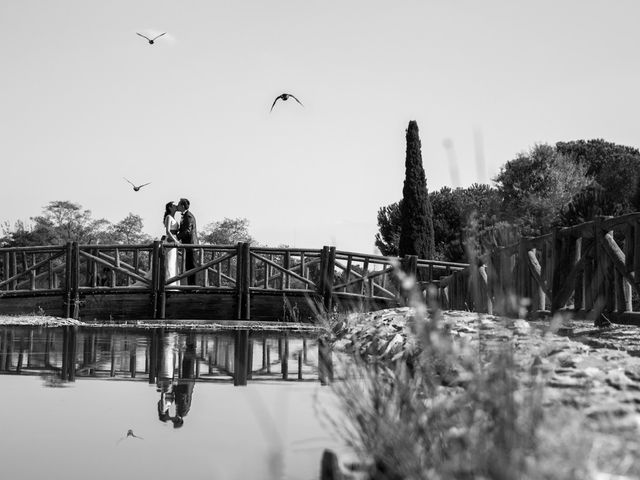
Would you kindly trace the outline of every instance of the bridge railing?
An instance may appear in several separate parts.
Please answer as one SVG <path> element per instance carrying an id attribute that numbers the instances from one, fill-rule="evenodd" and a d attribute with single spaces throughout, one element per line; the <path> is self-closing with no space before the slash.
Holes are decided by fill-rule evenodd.
<path id="1" fill-rule="evenodd" d="M 406 302 L 406 292 L 399 279 L 399 271 L 418 278 L 422 285 L 438 285 L 447 274 L 462 269 L 466 265 L 424 260 L 411 255 L 401 259 L 343 251 L 326 246 L 321 249 L 270 248 L 241 243 L 234 245 L 179 245 L 157 241 L 144 245 L 115 244 L 111 245 L 69 243 L 61 246 L 39 247 L 0 248 L 0 313 L 26 313 L 26 309 L 36 310 L 41 306 L 50 314 L 79 318 L 86 315 L 92 318 L 176 318 L 202 318 L 215 310 L 227 319 L 279 318 L 288 307 L 309 307 L 311 316 L 321 308 L 382 308 Z M 189 251 L 195 252 L 195 267 L 186 270 L 186 258 Z M 176 268 L 167 269 L 167 258 L 177 258 Z M 56 302 L 55 296 L 63 296 L 62 308 Z M 171 249 L 175 249 L 176 255 L 167 257 Z M 41 301 L 44 294 L 49 296 L 46 302 Z M 12 302 L 2 300 L 9 297 L 14 298 Z"/>
<path id="2" fill-rule="evenodd" d="M 272 248 L 252 247 L 249 249 L 250 255 L 250 277 L 248 287 L 253 290 L 305 291 L 316 291 L 319 285 L 322 250 L 283 248 Z"/>
<path id="3" fill-rule="evenodd" d="M 640 212 L 617 217 L 599 217 L 589 222 L 570 227 L 557 228 L 545 236 L 523 238 L 516 244 L 496 248 L 482 258 L 480 262 L 450 276 L 446 282 L 456 301 L 453 307 L 516 316 L 524 307 L 531 313 L 570 310 L 582 316 L 603 314 L 615 322 L 640 322 Z"/>
<path id="4" fill-rule="evenodd" d="M 31 292 L 54 293 L 64 291 L 65 285 L 68 281 L 67 274 L 68 270 L 67 265 L 69 258 L 70 249 L 63 245 L 61 246 L 5 248 L 0 250 L 0 294 L 6 294 L 12 292 Z"/>
<path id="5" fill-rule="evenodd" d="M 151 290 L 153 281 L 152 274 L 154 263 L 154 245 L 82 245 L 72 244 L 72 251 L 75 258 L 75 266 L 79 291 L 106 290 L 117 291 L 123 288 L 137 287 Z"/>

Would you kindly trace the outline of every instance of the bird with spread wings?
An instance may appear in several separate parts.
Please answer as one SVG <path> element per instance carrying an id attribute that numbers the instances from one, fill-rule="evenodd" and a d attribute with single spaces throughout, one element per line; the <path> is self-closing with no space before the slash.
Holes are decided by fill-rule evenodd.
<path id="1" fill-rule="evenodd" d="M 153 45 L 156 39 L 166 34 L 168 32 L 162 32 L 164 33 L 160 34 L 153 38 L 150 38 L 144 35 L 137 32 L 136 33 L 138 36 L 145 38 L 148 42 L 149 44 Z"/>
<path id="2" fill-rule="evenodd" d="M 142 440 L 145 438 L 135 435 L 132 429 L 129 429 L 127 432 L 126 436 L 120 438 L 116 443 L 117 446 L 121 441 L 126 439 L 130 437 Z"/>
<path id="3" fill-rule="evenodd" d="M 292 94 L 286 93 L 282 93 L 282 94 L 276 97 L 271 107 L 271 111 L 272 111 L 275 105 L 278 100 L 287 101 L 290 97 L 294 99 L 298 103 L 302 106 L 305 106 Z"/>
<path id="4" fill-rule="evenodd" d="M 123 177 L 128 183 L 132 185 L 134 191 L 138 191 L 143 187 L 150 184 L 152 182 L 145 183 L 140 185 L 136 185 L 125 177 Z"/>

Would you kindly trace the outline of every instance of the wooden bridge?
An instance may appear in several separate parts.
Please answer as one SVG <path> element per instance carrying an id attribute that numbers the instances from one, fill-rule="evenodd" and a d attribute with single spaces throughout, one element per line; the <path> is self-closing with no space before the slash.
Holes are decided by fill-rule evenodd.
<path id="1" fill-rule="evenodd" d="M 157 242 L 146 245 L 84 245 L 76 243 L 48 246 L 0 248 L 0 314 L 22 314 L 35 313 L 88 320 L 203 319 L 215 320 L 308 321 L 320 311 L 351 308 L 370 310 L 400 305 L 406 300 L 406 293 L 400 280 L 402 274 L 417 277 L 425 284 L 440 285 L 441 279 L 465 268 L 466 264 L 423 260 L 411 255 L 401 259 L 342 251 L 326 246 L 321 249 L 269 248 L 251 246 L 248 242 L 235 245 L 177 245 Z M 164 273 L 167 248 L 177 248 L 178 274 L 170 278 Z M 187 249 L 195 249 L 198 266 L 190 270 L 185 270 L 185 253 Z M 442 301 L 447 304 L 446 289 L 441 289 Z M 195 285 L 184 284 L 193 276 L 197 279 Z"/>
<path id="2" fill-rule="evenodd" d="M 466 268 L 455 272 L 440 283 L 441 288 L 447 288 L 449 302 L 446 306 L 450 308 L 517 316 L 523 308 L 531 315 L 561 311 L 572 311 L 577 318 L 594 318 L 602 314 L 613 322 L 640 324 L 640 212 L 617 217 L 599 217 L 592 221 L 575 226 L 555 229 L 549 234 L 533 238 L 524 238 L 516 244 L 497 248 Z"/>

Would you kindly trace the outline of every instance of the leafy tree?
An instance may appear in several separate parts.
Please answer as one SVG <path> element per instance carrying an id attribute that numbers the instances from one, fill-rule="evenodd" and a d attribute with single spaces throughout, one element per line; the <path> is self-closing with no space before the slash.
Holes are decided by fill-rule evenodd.
<path id="1" fill-rule="evenodd" d="M 48 230 L 54 243 L 64 243 L 68 241 L 76 241 L 82 243 L 90 243 L 95 239 L 97 234 L 105 230 L 107 221 L 101 220 L 96 221 L 91 218 L 91 211 L 82 208 L 81 205 L 68 201 L 53 201 L 44 207 L 42 215 L 30 218 L 34 223 L 36 229 Z"/>
<path id="2" fill-rule="evenodd" d="M 136 214 L 130 213 L 125 218 L 111 227 L 109 236 L 113 243 L 138 244 L 147 243 L 151 241 L 151 237 L 147 234 L 143 232 L 143 222 L 142 217 Z"/>
<path id="3" fill-rule="evenodd" d="M 61 244 L 70 241 L 76 241 L 80 243 L 94 243 L 109 230 L 110 224 L 107 220 L 101 219 L 96 220 L 91 217 L 91 211 L 84 209 L 78 204 L 68 201 L 53 201 L 43 208 L 42 215 L 30 218 L 33 224 L 29 234 L 25 235 L 26 230 L 24 224 L 18 225 L 18 230 L 13 234 L 23 241 L 37 240 L 39 244 Z"/>
<path id="4" fill-rule="evenodd" d="M 56 243 L 55 237 L 50 229 L 38 225 L 30 227 L 23 221 L 19 220 L 12 227 L 9 222 L 4 222 L 2 229 L 2 236 L 0 239 L 0 246 L 7 247 L 46 245 Z"/>
<path id="5" fill-rule="evenodd" d="M 245 218 L 224 218 L 224 220 L 212 223 L 204 227 L 202 234 L 202 239 L 203 243 L 221 245 L 235 244 L 239 242 L 247 242 L 252 243 L 255 241 L 249 233 L 249 221 Z"/>
<path id="6" fill-rule="evenodd" d="M 416 255 L 421 258 L 430 259 L 434 257 L 435 251 L 432 207 L 429 199 L 425 174 L 422 162 L 421 145 L 417 121 L 410 121 L 406 133 L 406 145 L 405 178 L 403 190 L 403 200 L 400 207 L 401 215 L 401 227 L 398 252 L 400 256 L 411 255 Z"/>
<path id="7" fill-rule="evenodd" d="M 435 254 L 433 258 L 447 261 L 460 262 L 467 262 L 464 241 L 467 227 L 471 214 L 475 216 L 477 226 L 482 230 L 492 226 L 496 221 L 497 215 L 500 210 L 500 198 L 497 190 L 485 184 L 474 184 L 469 187 L 452 189 L 448 187 L 444 187 L 437 191 L 428 193 L 433 212 L 433 219 Z M 379 231 L 376 235 L 376 245 L 383 255 L 397 256 L 401 224 L 400 213 L 401 201 L 378 209 L 378 223 Z"/>
<path id="8" fill-rule="evenodd" d="M 513 160 L 507 162 L 495 179 L 502 201 L 502 212 L 499 220 L 515 225 L 522 235 L 539 235 L 546 232 L 555 223 L 562 208 L 579 192 L 591 182 L 586 173 L 587 167 L 573 158 L 559 153 L 552 146 L 541 144 L 533 147 L 529 152 L 520 154 Z"/>
<path id="9" fill-rule="evenodd" d="M 380 251 L 382 255 L 391 256 L 398 256 L 398 247 L 400 235 L 401 223 L 401 206 L 402 200 L 387 206 L 381 207 L 378 212 L 377 217 L 377 221 L 379 232 L 375 237 L 375 245 Z"/>
<path id="10" fill-rule="evenodd" d="M 470 234 L 477 235 L 479 232 L 471 232 L 470 228 L 481 231 L 494 225 L 500 208 L 499 194 L 497 190 L 485 184 L 474 184 L 469 187 L 452 189 L 445 187 L 436 192 L 430 194 L 434 215 L 434 229 L 437 258 L 448 261 L 461 262 L 467 262 L 467 256 L 465 246 L 466 237 Z M 472 217 L 474 221 L 472 228 L 471 223 Z"/>
<path id="11" fill-rule="evenodd" d="M 557 142 L 555 146 L 558 153 L 573 158 L 575 162 L 584 164 L 587 168 L 587 175 L 594 177 L 598 176 L 605 166 L 609 167 L 609 162 L 613 159 L 620 156 L 625 156 L 640 157 L 640 152 L 637 148 L 615 144 L 601 139 L 593 139 L 588 141 L 582 140 L 563 142 Z"/>
<path id="12" fill-rule="evenodd" d="M 584 220 L 584 215 L 590 211 L 595 212 L 599 215 L 619 215 L 640 210 L 640 152 L 637 148 L 616 144 L 599 139 L 585 141 L 581 140 L 568 142 L 558 142 L 555 147 L 559 153 L 572 158 L 577 162 L 583 163 L 587 168 L 587 174 L 592 182 L 597 184 L 590 183 L 588 189 L 580 194 L 573 203 L 573 207 L 585 202 L 584 207 L 590 202 L 598 203 L 586 209 L 579 207 L 580 213 L 574 218 L 572 214 L 573 208 L 567 208 L 563 214 L 563 220 L 572 224 Z"/>
<path id="13" fill-rule="evenodd" d="M 594 181 L 594 182 L 574 196 L 571 200 L 559 213 L 557 221 L 558 225 L 568 226 L 583 223 L 591 220 L 596 216 L 604 215 L 606 210 L 610 210 L 611 206 L 609 203 L 608 197 L 604 188 Z"/>

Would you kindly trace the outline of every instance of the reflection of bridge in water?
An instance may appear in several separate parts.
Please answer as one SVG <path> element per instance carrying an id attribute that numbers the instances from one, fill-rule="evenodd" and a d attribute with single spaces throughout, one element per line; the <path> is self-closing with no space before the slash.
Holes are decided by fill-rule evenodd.
<path id="1" fill-rule="evenodd" d="M 80 379 L 147 381 L 152 384 L 188 378 L 196 382 L 232 382 L 236 385 L 246 385 L 248 381 L 274 380 L 315 381 L 327 382 L 332 375 L 331 355 L 316 333 L 251 331 L 244 329 L 211 332 L 158 329 L 129 329 L 125 330 L 67 327 L 51 328 L 7 327 L 0 329 L 0 374 L 41 375 L 51 387 Z"/>

